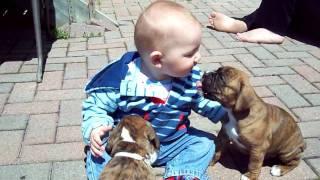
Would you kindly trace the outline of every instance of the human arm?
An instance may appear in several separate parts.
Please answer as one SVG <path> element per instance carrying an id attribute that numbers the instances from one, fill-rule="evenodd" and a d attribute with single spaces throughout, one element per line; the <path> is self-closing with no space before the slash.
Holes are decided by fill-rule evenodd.
<path id="1" fill-rule="evenodd" d="M 111 129 L 114 124 L 114 119 L 109 115 L 117 109 L 117 102 L 119 98 L 119 93 L 112 89 L 104 89 L 102 90 L 98 90 L 94 91 L 89 94 L 87 99 L 83 103 L 83 108 L 82 113 L 83 117 L 82 128 L 82 133 L 85 144 L 90 144 L 90 148 L 94 155 L 101 155 L 104 149 L 102 145 L 101 138 L 105 134 Z"/>
<path id="2" fill-rule="evenodd" d="M 210 100 L 205 98 L 202 96 L 198 94 L 193 98 L 193 102 L 194 101 L 192 108 L 195 112 L 210 119 L 212 122 L 216 123 L 220 120 L 224 119 L 226 114 L 226 110 L 224 108 L 219 102 Z"/>

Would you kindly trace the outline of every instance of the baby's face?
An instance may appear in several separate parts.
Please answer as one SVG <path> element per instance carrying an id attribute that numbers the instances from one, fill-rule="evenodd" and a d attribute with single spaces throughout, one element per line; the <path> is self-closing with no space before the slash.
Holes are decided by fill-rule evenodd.
<path id="1" fill-rule="evenodd" d="M 166 50 L 164 51 L 163 64 L 163 73 L 169 76 L 174 77 L 184 77 L 189 74 L 193 67 L 193 66 L 197 64 L 201 57 L 199 50 L 201 41 L 201 27 L 198 25 L 194 26 L 178 28 L 182 31 L 177 31 L 174 36 L 172 36 L 166 46 Z"/>

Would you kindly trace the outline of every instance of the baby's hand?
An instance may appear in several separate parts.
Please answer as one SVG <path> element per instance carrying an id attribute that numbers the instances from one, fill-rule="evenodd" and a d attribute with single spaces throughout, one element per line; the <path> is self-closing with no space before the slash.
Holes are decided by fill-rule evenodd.
<path id="1" fill-rule="evenodd" d="M 106 134 L 106 133 L 112 129 L 112 127 L 110 126 L 101 126 L 92 130 L 90 137 L 90 150 L 93 156 L 97 157 L 101 157 L 103 153 L 104 150 L 105 152 L 105 149 L 102 143 L 101 137 Z"/>

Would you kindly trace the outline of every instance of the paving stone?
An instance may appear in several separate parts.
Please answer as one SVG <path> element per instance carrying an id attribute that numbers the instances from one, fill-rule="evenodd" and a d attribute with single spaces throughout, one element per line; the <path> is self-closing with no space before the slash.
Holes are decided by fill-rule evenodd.
<path id="1" fill-rule="evenodd" d="M 320 49 L 316 49 L 308 52 L 313 55 L 315 57 L 319 58 L 320 60 Z"/>
<path id="2" fill-rule="evenodd" d="M 49 53 L 48 56 L 48 57 L 52 58 L 50 57 L 66 57 L 67 52 L 67 48 L 52 48 Z"/>
<path id="3" fill-rule="evenodd" d="M 37 70 L 38 66 L 36 65 L 22 65 L 22 66 L 19 72 L 26 73 L 32 73 L 30 72 L 35 73 L 37 72 Z"/>
<path id="4" fill-rule="evenodd" d="M 66 142 L 82 142 L 81 126 L 62 126 L 64 127 L 59 127 L 57 128 L 56 141 L 57 143 Z"/>
<path id="5" fill-rule="evenodd" d="M 305 139 L 305 141 L 307 145 L 307 147 L 304 153 L 303 152 L 303 157 L 305 158 L 320 157 L 320 153 L 319 149 L 320 145 L 320 139 L 318 138 L 307 138 L 309 139 Z"/>
<path id="6" fill-rule="evenodd" d="M 87 179 L 85 169 L 85 163 L 82 161 L 70 161 L 68 162 L 54 162 L 53 164 L 51 180 L 85 180 Z"/>
<path id="7" fill-rule="evenodd" d="M 320 137 L 320 133 L 319 129 L 320 125 L 320 121 L 311 121 L 309 122 L 299 122 L 298 125 L 300 128 L 302 132 L 303 137 L 306 138 L 316 138 Z"/>
<path id="8" fill-rule="evenodd" d="M 121 38 L 121 35 L 119 31 L 109 31 L 105 32 L 105 37 L 108 39 L 116 39 Z"/>
<path id="9" fill-rule="evenodd" d="M 64 79 L 83 78 L 86 78 L 87 76 L 86 64 L 84 63 L 68 63 L 66 67 L 65 73 L 64 75 Z"/>
<path id="10" fill-rule="evenodd" d="M 0 83 L 0 93 L 9 93 L 12 89 L 14 85 L 14 83 Z"/>
<path id="11" fill-rule="evenodd" d="M 23 103 L 19 103 L 9 104 L 5 105 L 3 112 L 3 114 L 34 114 L 49 113 L 53 113 L 58 112 L 59 104 L 59 102 L 57 101 L 45 101 L 43 102 L 37 102 Z"/>
<path id="12" fill-rule="evenodd" d="M 267 166 L 263 167 L 261 173 L 259 177 L 264 180 L 277 180 L 275 179 L 284 180 L 307 180 L 316 179 L 317 177 L 317 176 L 304 161 L 301 161 L 299 165 L 294 169 L 286 174 L 286 175 L 279 177 L 274 177 L 270 174 L 271 168 L 272 167 Z"/>
<path id="13" fill-rule="evenodd" d="M 221 123 L 220 122 L 214 123 L 209 120 L 209 119 L 202 116 L 196 113 L 192 112 L 191 116 L 189 117 L 191 124 L 191 126 L 197 129 L 199 129 L 208 133 L 208 137 L 212 138 L 217 135 L 217 132 L 220 131 L 221 127 Z"/>
<path id="14" fill-rule="evenodd" d="M 250 71 L 248 71 L 248 69 L 240 63 L 238 62 L 223 62 L 222 65 L 225 66 L 230 66 L 238 69 L 246 73 L 248 73 L 246 74 L 250 76 L 252 75 Z"/>
<path id="15" fill-rule="evenodd" d="M 305 63 L 298 59 L 276 59 L 274 60 L 262 60 L 262 62 L 268 66 L 272 67 L 275 66 L 289 66 L 298 65 L 302 65 Z"/>
<path id="16" fill-rule="evenodd" d="M 200 63 L 214 63 L 223 62 L 232 61 L 236 61 L 235 57 L 231 55 L 224 55 L 226 56 L 220 55 L 222 56 L 210 55 L 212 56 L 203 57 L 201 58 Z"/>
<path id="17" fill-rule="evenodd" d="M 6 104 L 7 100 L 9 94 L 0 94 L 0 111 L 1 113 L 3 109 L 5 104 Z"/>
<path id="18" fill-rule="evenodd" d="M 0 179 L 7 180 L 25 180 L 23 179 L 30 180 L 34 180 L 39 179 L 37 180 L 44 179 L 50 179 L 51 165 L 50 163 L 41 163 L 37 164 L 30 164 L 14 165 L 0 166 Z"/>
<path id="19" fill-rule="evenodd" d="M 60 100 L 77 99 L 81 99 L 85 98 L 85 95 L 82 89 L 63 89 L 65 90 L 60 90 L 42 91 L 38 91 L 35 98 L 36 101 L 41 101 L 56 100 Z"/>
<path id="20" fill-rule="evenodd" d="M 60 110 L 59 121 L 58 125 L 61 126 L 65 126 L 80 125 L 82 121 L 82 113 L 81 115 L 82 109 L 82 104 L 83 100 L 69 100 L 67 101 L 62 101 L 61 104 Z"/>
<path id="21" fill-rule="evenodd" d="M 284 48 L 277 44 L 261 44 L 264 48 L 271 52 L 285 52 L 286 50 Z"/>
<path id="22" fill-rule="evenodd" d="M 318 59 L 311 57 L 313 58 L 301 58 L 302 60 L 313 68 L 319 72 L 320 72 L 320 58 Z"/>
<path id="23" fill-rule="evenodd" d="M 319 93 L 320 91 L 316 88 L 314 86 L 301 76 L 299 75 L 282 75 L 281 77 L 287 81 L 293 88 L 300 93 Z"/>
<path id="24" fill-rule="evenodd" d="M 234 48 L 249 47 L 255 47 L 258 45 L 254 43 L 249 43 L 237 41 L 221 41 L 222 45 L 226 48 Z"/>
<path id="25" fill-rule="evenodd" d="M 259 86 L 261 87 L 254 87 L 255 91 L 259 97 L 265 97 L 274 96 L 274 95 L 268 88 L 264 86 Z"/>
<path id="26" fill-rule="evenodd" d="M 290 46 L 292 45 L 286 46 L 287 45 L 283 46 L 282 47 L 288 51 L 306 51 L 318 49 L 314 46 L 313 46 L 305 44 L 301 44 L 299 45 L 294 45 Z"/>
<path id="27" fill-rule="evenodd" d="M 56 114 L 42 114 L 38 115 L 31 115 L 29 120 L 24 139 L 24 144 L 37 144 L 52 143 L 55 141 L 56 127 L 58 119 L 58 115 Z"/>
<path id="28" fill-rule="evenodd" d="M 7 61 L 9 62 L 5 62 L 1 64 L 0 65 L 0 74 L 7 73 L 17 73 L 19 70 L 23 62 L 21 61 Z"/>
<path id="29" fill-rule="evenodd" d="M 320 174 L 320 159 L 318 158 L 314 159 L 311 159 L 307 160 L 315 170 L 317 173 L 318 174 Z M 319 175 L 318 177 L 315 178 L 319 179 Z"/>
<path id="30" fill-rule="evenodd" d="M 71 143 L 47 144 L 35 145 L 26 145 L 22 147 L 21 157 L 20 155 L 19 163 L 29 163 L 57 161 L 62 161 L 79 160 L 83 160 L 84 156 L 83 150 L 84 146 L 82 142 L 73 142 Z"/>
<path id="31" fill-rule="evenodd" d="M 63 39 L 60 39 L 56 40 L 54 43 L 53 41 L 52 48 L 67 48 L 69 44 L 69 42 Z"/>
<path id="32" fill-rule="evenodd" d="M 86 50 L 87 48 L 87 42 L 72 42 L 74 43 L 70 43 L 68 51 L 77 51 Z"/>
<path id="33" fill-rule="evenodd" d="M 101 55 L 99 56 L 89 56 L 88 59 L 88 69 L 101 69 L 107 65 L 109 60 L 108 59 L 106 55 Z"/>
<path id="34" fill-rule="evenodd" d="M 209 71 L 213 71 L 218 69 L 218 68 L 222 66 L 218 63 L 206 63 L 204 64 L 198 64 L 198 65 L 203 72 Z"/>
<path id="35" fill-rule="evenodd" d="M 61 89 L 63 78 L 64 71 L 55 71 L 53 72 L 48 72 L 44 73 L 42 82 L 38 84 L 38 91 L 41 90 L 52 90 Z"/>
<path id="36" fill-rule="evenodd" d="M 209 166 L 208 170 L 208 174 L 211 180 L 212 179 L 227 180 L 236 179 L 240 179 L 241 174 L 230 156 L 228 156 L 223 162 L 219 162 L 217 163 L 213 166 Z"/>
<path id="37" fill-rule="evenodd" d="M 88 44 L 103 44 L 104 42 L 104 37 L 91 37 L 93 38 L 88 38 Z"/>
<path id="38" fill-rule="evenodd" d="M 117 48 L 125 48 L 125 44 L 122 42 L 113 42 L 115 43 L 100 44 L 88 44 L 88 48 L 89 50 L 92 49 L 102 49 Z"/>
<path id="39" fill-rule="evenodd" d="M 13 164 L 16 160 L 19 154 L 21 143 L 23 136 L 24 131 L 22 130 L 16 130 L 14 131 L 0 131 L 0 135 L 1 139 L 0 144 L 0 155 L 1 153 L 0 160 L 0 165 L 2 165 Z"/>
<path id="40" fill-rule="evenodd" d="M 104 55 L 106 54 L 106 50 L 104 49 L 89 49 L 91 50 L 80 51 L 76 51 L 68 52 L 68 56 L 71 57 L 71 56 L 76 57 L 80 57 L 84 56 L 84 57 L 88 56 L 99 55 Z"/>
<path id="41" fill-rule="evenodd" d="M 202 44 L 208 49 L 218 49 L 223 48 L 223 47 L 219 41 L 218 42 L 216 38 L 204 38 L 206 39 L 202 39 Z"/>
<path id="42" fill-rule="evenodd" d="M 230 49 L 218 49 L 210 50 L 210 53 L 214 55 L 225 55 L 240 54 L 244 54 L 249 52 L 244 48 L 232 48 Z"/>
<path id="43" fill-rule="evenodd" d="M 301 52 L 303 51 L 299 52 L 274 52 L 275 55 L 279 58 L 301 58 L 308 57 L 312 57 L 311 55 L 305 52 Z"/>
<path id="44" fill-rule="evenodd" d="M 248 47 L 247 49 L 252 53 L 259 59 L 275 59 L 276 57 L 268 51 L 262 47 Z"/>
<path id="45" fill-rule="evenodd" d="M 273 85 L 268 87 L 275 93 L 275 95 L 278 97 L 290 108 L 299 107 L 309 106 L 310 105 L 307 101 L 288 85 Z"/>
<path id="46" fill-rule="evenodd" d="M 29 118 L 27 115 L 3 115 L 5 116 L 0 116 L 0 131 L 5 130 L 21 130 L 26 128 L 27 122 Z"/>
<path id="47" fill-rule="evenodd" d="M 29 81 L 35 82 L 36 80 L 36 73 L 20 73 L 18 74 L 1 74 L 0 77 L 0 83 L 4 83 L 19 82 L 31 82 Z"/>
<path id="48" fill-rule="evenodd" d="M 250 54 L 238 54 L 234 55 L 234 56 L 247 67 L 264 67 L 265 65 L 257 59 L 257 58 Z"/>
<path id="49" fill-rule="evenodd" d="M 282 80 L 282 79 L 277 76 L 265 76 L 261 77 L 252 77 L 250 78 L 250 82 L 252 86 L 265 86 L 270 85 L 283 84 L 286 82 Z"/>
<path id="50" fill-rule="evenodd" d="M 126 51 L 126 49 L 124 48 L 110 48 L 112 49 L 107 49 L 109 61 L 117 60 L 122 57 L 122 56 Z"/>
<path id="51" fill-rule="evenodd" d="M 308 94 L 304 95 L 305 98 L 310 102 L 312 103 L 310 104 L 317 106 L 315 105 L 320 105 L 320 93 L 318 94 Z"/>
<path id="52" fill-rule="evenodd" d="M 295 66 L 293 67 L 295 71 L 296 71 L 300 74 L 305 78 L 311 82 L 320 82 L 320 73 L 316 71 L 312 68 L 310 66 L 304 65 L 306 66 Z"/>
<path id="53" fill-rule="evenodd" d="M 64 57 L 62 58 L 47 58 L 47 62 L 45 63 L 51 64 L 51 63 L 55 64 L 68 63 L 77 63 L 86 62 L 86 57 Z"/>
<path id="54" fill-rule="evenodd" d="M 316 106 L 314 107 L 309 107 L 297 108 L 293 109 L 293 112 L 303 121 L 319 120 L 320 118 L 320 106 Z"/>
<path id="55" fill-rule="evenodd" d="M 251 70 L 256 76 L 260 76 L 275 75 L 291 74 L 295 74 L 295 72 L 291 69 L 288 67 L 267 67 L 265 68 L 251 68 Z"/>
<path id="56" fill-rule="evenodd" d="M 85 86 L 87 82 L 87 79 L 71 79 L 69 80 L 65 80 L 63 81 L 63 85 L 62 89 L 84 89 Z"/>
<path id="57" fill-rule="evenodd" d="M 25 102 L 29 102 L 33 100 L 35 92 L 37 86 L 36 82 L 30 82 L 26 83 L 17 83 L 15 84 L 13 89 L 8 100 L 9 103 Z"/>
<path id="58" fill-rule="evenodd" d="M 51 64 L 47 63 L 45 67 L 45 72 L 56 71 L 63 71 L 64 69 L 64 64 Z"/>

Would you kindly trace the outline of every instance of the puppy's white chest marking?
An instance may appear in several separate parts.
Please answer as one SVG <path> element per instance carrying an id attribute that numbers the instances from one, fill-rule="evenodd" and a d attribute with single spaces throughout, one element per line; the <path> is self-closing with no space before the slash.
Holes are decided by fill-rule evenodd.
<path id="1" fill-rule="evenodd" d="M 129 131 L 124 127 L 122 128 L 121 137 L 122 137 L 122 141 L 131 142 L 135 143 L 136 142 L 130 135 Z"/>
<path id="2" fill-rule="evenodd" d="M 239 137 L 236 126 L 237 124 L 237 122 L 230 109 L 227 109 L 229 120 L 225 125 L 225 127 L 224 125 L 227 134 L 229 138 L 239 146 L 242 148 L 246 149 L 246 147 L 239 141 Z"/>

